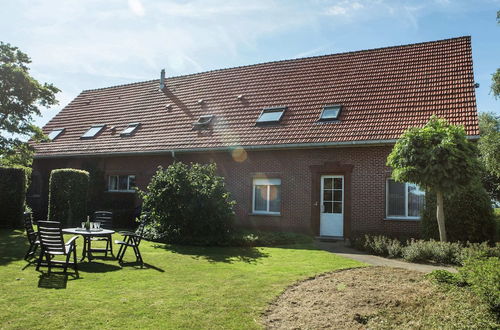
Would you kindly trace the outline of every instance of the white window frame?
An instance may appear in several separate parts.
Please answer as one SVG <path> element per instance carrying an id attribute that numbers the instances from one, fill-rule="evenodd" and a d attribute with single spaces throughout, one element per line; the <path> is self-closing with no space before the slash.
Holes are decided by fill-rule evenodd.
<path id="1" fill-rule="evenodd" d="M 324 106 L 320 115 L 319 121 L 338 121 L 339 119 L 340 113 L 342 109 L 342 106 L 340 105 L 328 105 Z M 337 111 L 337 113 L 335 117 L 324 117 L 325 113 L 331 109 L 336 109 Z"/>
<path id="2" fill-rule="evenodd" d="M 252 185 L 252 213 L 256 214 L 277 215 L 281 215 L 281 211 L 277 212 L 270 211 L 270 186 L 280 186 L 281 190 L 281 179 L 276 179 L 254 178 Z M 255 210 L 255 192 L 256 186 L 267 186 L 266 205 L 266 211 L 260 210 Z M 282 201 L 280 201 L 280 210 L 281 206 Z"/>
<path id="3" fill-rule="evenodd" d="M 122 175 L 117 174 L 113 175 L 109 175 L 108 178 L 108 191 L 111 192 L 136 192 L 136 190 L 130 187 L 130 177 L 136 178 L 136 175 Z M 117 182 L 119 187 L 119 177 L 124 177 L 122 176 L 127 176 L 127 188 L 126 190 L 120 189 L 112 189 L 111 186 L 111 178 L 113 177 L 117 177 Z"/>
<path id="4" fill-rule="evenodd" d="M 287 109 L 287 107 L 286 107 L 280 106 L 282 107 L 274 107 L 264 108 L 261 112 L 259 116 L 256 121 L 256 124 L 258 124 L 279 123 L 283 117 L 284 113 Z M 277 119 L 273 120 L 263 120 L 263 116 L 268 113 L 280 113 L 279 117 Z"/>
<path id="5" fill-rule="evenodd" d="M 65 128 L 54 128 L 48 135 L 47 133 L 48 138 L 52 141 L 56 139 L 58 137 L 64 132 Z M 51 136 L 52 134 L 52 138 Z"/>
<path id="6" fill-rule="evenodd" d="M 120 134 L 120 136 L 129 136 L 133 134 L 137 129 L 139 127 L 140 123 L 129 123 Z"/>
<path id="7" fill-rule="evenodd" d="M 414 185 L 421 191 L 422 191 L 420 187 L 418 185 L 410 183 L 404 182 L 399 182 L 405 185 L 405 214 L 404 216 L 400 215 L 396 216 L 394 215 L 388 216 L 389 210 L 389 181 L 396 181 L 390 178 L 387 178 L 386 181 L 386 190 L 385 188 L 386 198 L 385 219 L 392 220 L 394 219 L 399 220 L 403 219 L 406 220 L 417 220 L 417 221 L 421 220 L 421 216 L 408 216 L 408 185 Z"/>
<path id="8" fill-rule="evenodd" d="M 95 124 L 97 125 L 93 125 L 79 138 L 84 139 L 91 139 L 95 138 L 98 134 L 102 132 L 102 131 L 106 125 L 104 124 Z M 89 132 L 93 129 L 98 129 L 94 134 L 90 135 Z"/>

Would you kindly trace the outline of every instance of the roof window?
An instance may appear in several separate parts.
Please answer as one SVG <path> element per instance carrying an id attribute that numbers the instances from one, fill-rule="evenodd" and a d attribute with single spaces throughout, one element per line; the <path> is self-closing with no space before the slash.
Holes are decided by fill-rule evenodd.
<path id="1" fill-rule="evenodd" d="M 82 138 L 92 138 L 96 136 L 105 126 L 105 124 L 100 124 L 96 125 L 92 125 L 91 128 L 86 131 L 81 137 Z"/>
<path id="2" fill-rule="evenodd" d="M 57 138 L 65 129 L 63 128 L 58 128 L 53 130 L 48 134 L 48 138 L 51 140 L 53 140 Z"/>
<path id="3" fill-rule="evenodd" d="M 133 134 L 138 127 L 139 127 L 140 123 L 129 123 L 126 128 L 120 133 L 120 136 L 129 136 Z"/>
<path id="4" fill-rule="evenodd" d="M 214 117 L 213 115 L 204 115 L 199 117 L 198 121 L 192 123 L 194 129 L 201 129 L 207 127 L 212 121 Z"/>
<path id="5" fill-rule="evenodd" d="M 326 105 L 328 106 L 324 106 L 321 114 L 319 120 L 322 121 L 328 121 L 337 120 L 339 117 L 341 109 L 341 105 Z"/>
<path id="6" fill-rule="evenodd" d="M 273 108 L 264 108 L 256 122 L 257 124 L 270 123 L 278 123 L 281 119 L 286 109 L 286 107 L 275 107 Z"/>

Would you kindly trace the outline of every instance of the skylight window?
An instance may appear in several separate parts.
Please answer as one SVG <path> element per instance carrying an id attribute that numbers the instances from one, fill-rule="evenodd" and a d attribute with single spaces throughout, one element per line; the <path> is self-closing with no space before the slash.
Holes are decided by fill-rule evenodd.
<path id="1" fill-rule="evenodd" d="M 48 134 L 48 138 L 51 140 L 53 140 L 57 138 L 65 129 L 63 128 L 58 128 L 53 130 Z"/>
<path id="2" fill-rule="evenodd" d="M 213 115 L 204 115 L 199 117 L 198 121 L 197 121 L 192 124 L 194 129 L 200 129 L 205 127 L 209 125 L 212 121 L 214 117 Z"/>
<path id="3" fill-rule="evenodd" d="M 92 138 L 96 136 L 105 126 L 104 124 L 101 124 L 97 125 L 92 125 L 90 129 L 85 132 L 81 137 L 82 138 Z"/>
<path id="4" fill-rule="evenodd" d="M 256 122 L 258 123 L 256 124 L 269 123 L 278 123 L 281 119 L 286 109 L 286 107 L 278 107 L 274 108 L 264 108 Z"/>
<path id="5" fill-rule="evenodd" d="M 327 105 L 329 106 L 324 106 L 319 120 L 325 121 L 336 120 L 337 120 L 340 114 L 341 109 L 341 105 Z"/>
<path id="6" fill-rule="evenodd" d="M 139 127 L 140 123 L 129 123 L 126 128 L 120 133 L 120 136 L 129 136 L 133 134 L 135 130 Z"/>

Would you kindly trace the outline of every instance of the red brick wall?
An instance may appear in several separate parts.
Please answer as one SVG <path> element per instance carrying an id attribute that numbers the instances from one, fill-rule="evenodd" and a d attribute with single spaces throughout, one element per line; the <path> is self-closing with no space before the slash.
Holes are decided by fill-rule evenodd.
<path id="1" fill-rule="evenodd" d="M 236 210 L 237 220 L 241 226 L 261 229 L 302 232 L 317 235 L 317 228 L 311 226 L 312 218 L 316 216 L 312 198 L 312 179 L 311 166 L 319 166 L 332 162 L 352 166 L 351 179 L 351 195 L 344 198 L 351 198 L 350 229 L 357 232 L 381 232 L 389 234 L 410 235 L 419 233 L 419 221 L 407 221 L 384 220 L 385 210 L 385 183 L 391 172 L 385 165 L 387 155 L 390 151 L 390 147 L 353 147 L 347 148 L 260 151 L 236 152 L 232 154 L 228 152 L 208 153 L 176 153 L 176 159 L 185 162 L 204 162 L 215 161 L 218 165 L 218 170 L 226 179 L 227 188 L 237 202 Z M 171 155 L 167 154 L 163 156 L 110 157 L 99 159 L 105 174 L 135 174 L 138 187 L 144 190 L 158 165 L 167 166 L 173 161 Z M 280 216 L 251 215 L 252 179 L 255 175 L 281 178 L 282 190 L 282 212 Z M 35 160 L 35 167 L 55 168 L 59 162 L 54 160 Z M 64 162 L 64 166 L 80 167 L 82 159 L 72 159 Z"/>

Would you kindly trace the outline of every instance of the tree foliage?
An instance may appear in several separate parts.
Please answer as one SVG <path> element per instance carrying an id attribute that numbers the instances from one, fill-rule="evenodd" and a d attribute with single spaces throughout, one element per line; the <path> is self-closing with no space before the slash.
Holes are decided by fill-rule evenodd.
<path id="1" fill-rule="evenodd" d="M 495 98 L 496 98 L 500 97 L 500 68 L 498 68 L 496 72 L 492 74 L 492 81 L 491 90 Z M 497 23 L 500 24 L 500 11 L 497 11 Z"/>
<path id="2" fill-rule="evenodd" d="M 479 125 L 481 137 L 478 143 L 482 168 L 481 178 L 483 185 L 492 199 L 500 200 L 500 117 L 492 113 L 481 113 L 479 116 Z"/>
<path id="3" fill-rule="evenodd" d="M 30 75 L 28 65 L 31 61 L 27 54 L 7 43 L 0 42 L 0 157 L 0 162 L 4 164 L 20 163 L 25 166 L 29 165 L 32 148 L 24 141 L 30 137 L 35 140 L 42 140 L 44 136 L 39 128 L 32 123 L 33 117 L 41 114 L 40 107 L 47 107 L 57 104 L 55 94 L 60 90 L 51 84 L 41 83 Z"/>
<path id="4" fill-rule="evenodd" d="M 410 128 L 399 139 L 388 157 L 387 165 L 393 168 L 392 177 L 397 181 L 415 183 L 429 191 L 435 191 L 437 199 L 437 219 L 441 241 L 446 241 L 446 235 L 444 211 L 444 194 L 449 193 L 466 186 L 479 174 L 479 164 L 477 158 L 477 151 L 474 145 L 467 140 L 464 127 L 451 125 L 445 120 L 432 116 L 429 122 L 422 128 Z"/>
<path id="5" fill-rule="evenodd" d="M 200 245 L 216 245 L 227 244 L 234 220 L 234 213 L 233 208 L 234 204 L 225 188 L 224 178 L 216 175 L 216 164 L 205 165 L 195 164 L 187 165 L 183 163 L 177 162 L 164 169 L 160 167 L 149 183 L 146 192 L 140 192 L 143 200 L 143 210 L 148 216 L 149 223 L 145 232 L 146 238 L 174 243 L 180 243 Z"/>
<path id="6" fill-rule="evenodd" d="M 388 158 L 387 165 L 393 168 L 392 177 L 399 182 L 409 182 L 417 184 L 427 190 L 432 189 L 438 189 L 444 192 L 450 192 L 461 186 L 467 185 L 478 173 L 477 151 L 474 145 L 468 141 L 463 127 L 449 124 L 446 120 L 433 116 L 423 128 L 411 128 L 405 132 L 397 142 Z"/>

